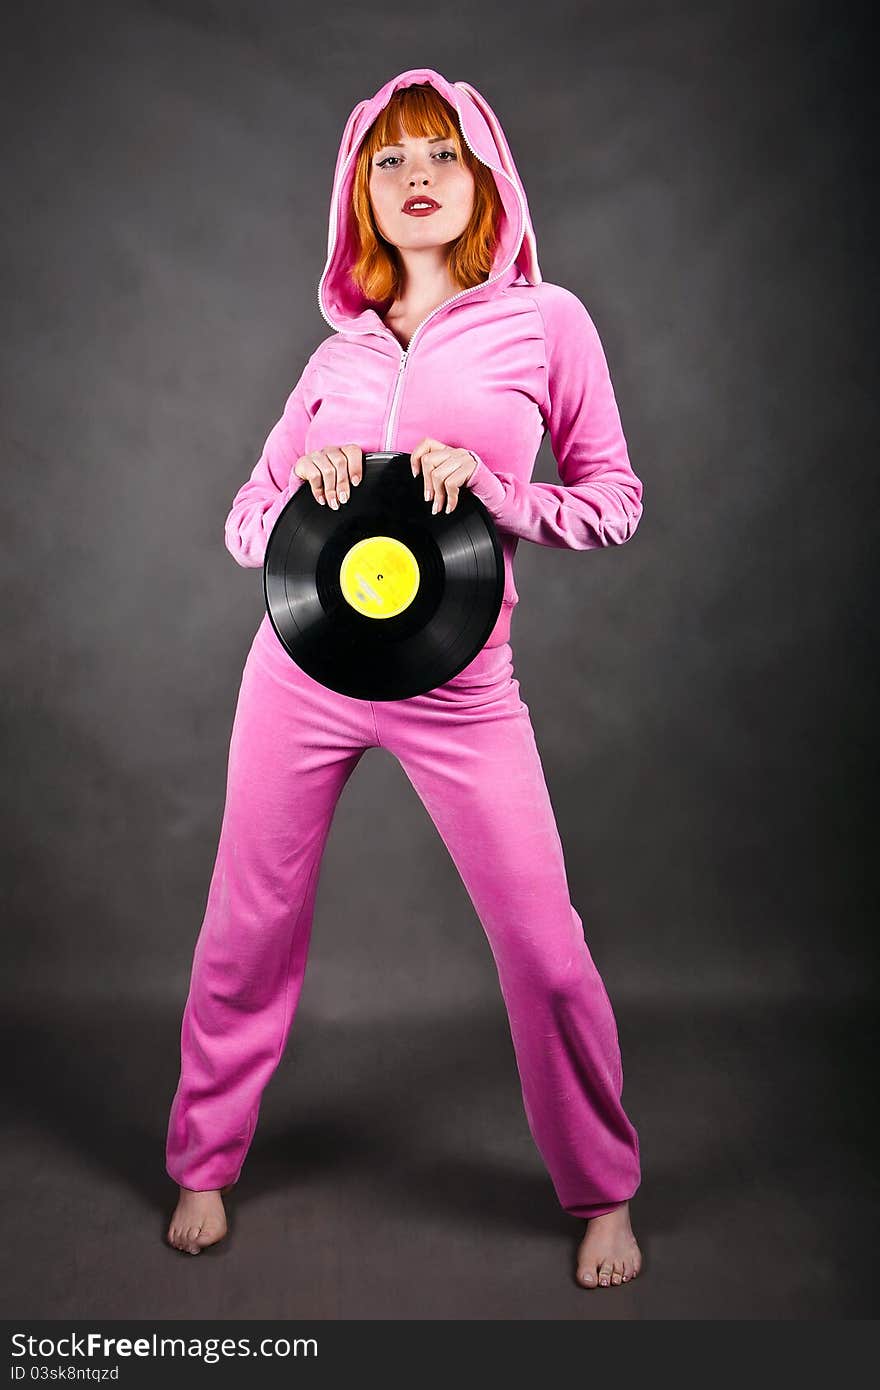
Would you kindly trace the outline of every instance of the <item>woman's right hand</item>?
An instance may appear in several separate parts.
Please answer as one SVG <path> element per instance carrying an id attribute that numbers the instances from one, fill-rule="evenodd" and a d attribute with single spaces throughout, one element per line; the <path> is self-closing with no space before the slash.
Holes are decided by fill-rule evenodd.
<path id="1" fill-rule="evenodd" d="M 363 470 L 363 452 L 358 445 L 350 444 L 311 452 L 299 458 L 293 470 L 296 476 L 310 483 L 315 499 L 323 506 L 328 501 L 332 509 L 338 509 L 338 504 L 348 501 L 351 485 L 359 485 Z"/>

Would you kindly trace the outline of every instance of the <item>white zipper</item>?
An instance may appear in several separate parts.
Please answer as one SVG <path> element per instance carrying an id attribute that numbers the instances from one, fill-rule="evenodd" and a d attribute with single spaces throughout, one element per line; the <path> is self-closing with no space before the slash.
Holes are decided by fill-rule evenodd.
<path id="1" fill-rule="evenodd" d="M 387 451 L 391 449 L 391 441 L 396 421 L 397 406 L 404 372 L 408 358 L 408 349 L 403 349 L 400 361 L 392 400 L 388 426 L 386 432 L 383 449 Z"/>
<path id="2" fill-rule="evenodd" d="M 471 293 L 485 288 L 501 278 L 515 261 L 516 251 L 513 257 L 495 276 L 459 292 L 437 306 L 418 324 L 411 337 L 407 348 L 403 349 L 390 329 L 385 329 L 388 335 L 400 349 L 401 353 L 383 449 L 387 451 L 391 449 L 391 441 L 396 423 L 400 393 L 405 369 L 416 338 L 424 325 L 435 315 L 456 301 Z M 331 207 L 330 220 L 332 239 L 328 250 L 327 267 L 329 268 L 336 242 L 338 189 L 343 185 L 348 166 L 357 153 L 357 146 L 350 153 L 336 183 Z M 323 273 L 318 284 L 318 307 L 322 317 L 335 332 L 354 332 L 359 336 L 376 330 L 373 329 L 343 330 L 328 317 L 321 302 L 321 290 L 324 279 Z M 502 168 L 501 172 L 509 181 L 515 192 L 520 209 L 521 227 L 520 245 L 525 234 L 526 220 L 522 196 L 514 179 Z M 460 133 L 473 156 L 487 167 L 491 168 L 473 148 L 464 131 L 460 112 L 456 107 Z"/>

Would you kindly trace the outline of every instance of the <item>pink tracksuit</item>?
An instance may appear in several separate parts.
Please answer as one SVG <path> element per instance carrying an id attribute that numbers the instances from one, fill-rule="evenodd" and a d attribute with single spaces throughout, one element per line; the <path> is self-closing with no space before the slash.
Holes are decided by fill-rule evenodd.
<path id="1" fill-rule="evenodd" d="M 230 744 L 225 809 L 203 924 L 196 944 L 181 1034 L 181 1074 L 168 1122 L 166 1168 L 172 1179 L 191 1189 L 217 1189 L 237 1181 L 255 1129 L 262 1094 L 283 1053 L 303 982 L 323 850 L 340 793 L 366 748 L 383 747 L 396 756 L 432 818 L 462 877 L 493 952 L 508 1016 L 527 1120 L 564 1210 L 586 1219 L 631 1198 L 640 1182 L 638 1135 L 623 1109 L 620 1050 L 612 1007 L 570 898 L 563 852 L 526 703 L 521 698 L 510 642 L 511 612 L 518 601 L 512 562 L 521 537 L 547 546 L 586 549 L 623 543 L 633 534 L 641 513 L 642 485 L 632 470 L 604 352 L 590 314 L 573 292 L 542 281 L 526 195 L 496 115 L 470 84 L 449 82 L 430 68 L 401 73 L 353 109 L 343 133 L 334 174 L 326 265 L 319 284 L 319 308 L 332 331 L 313 352 L 225 522 L 226 547 L 241 566 L 260 567 L 273 524 L 302 481 L 291 470 L 306 451 L 355 442 L 366 451 L 410 451 L 427 436 L 473 451 L 479 462 L 468 484 L 493 516 L 504 551 L 505 596 L 495 629 L 475 659 L 448 683 L 410 700 L 372 702 L 341 695 L 313 680 L 289 657 L 264 615 L 245 662 Z M 355 156 L 363 136 L 396 88 L 429 82 L 457 109 L 463 141 L 492 171 L 505 209 L 492 271 L 486 282 L 452 296 L 419 323 L 405 350 L 347 276 L 356 243 L 350 196 Z M 548 430 L 561 484 L 529 480 L 544 431 Z"/>

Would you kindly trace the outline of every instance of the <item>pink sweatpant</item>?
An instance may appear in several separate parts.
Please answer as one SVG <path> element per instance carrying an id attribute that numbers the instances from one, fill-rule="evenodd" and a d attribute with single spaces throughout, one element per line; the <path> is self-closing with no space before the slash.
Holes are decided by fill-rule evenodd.
<path id="1" fill-rule="evenodd" d="M 436 825 L 461 875 L 492 950 L 508 1015 L 528 1125 L 564 1211 L 586 1220 L 631 1198 L 640 1183 L 639 1139 L 621 1104 L 623 1080 L 617 1029 L 609 998 L 586 943 L 581 919 L 571 902 L 559 835 L 527 707 L 520 696 L 509 643 L 483 649 L 457 677 L 424 695 L 398 701 L 367 702 L 332 692 L 306 674 L 281 646 L 265 617 L 245 663 L 230 743 L 225 809 L 204 920 L 194 949 L 190 986 L 181 1028 L 181 1072 L 167 1131 L 166 1171 L 177 1183 L 194 1190 L 218 1189 L 237 1181 L 254 1133 L 264 1089 L 282 1056 L 302 988 L 322 856 L 338 797 L 366 748 L 379 746 L 395 755 Z"/>

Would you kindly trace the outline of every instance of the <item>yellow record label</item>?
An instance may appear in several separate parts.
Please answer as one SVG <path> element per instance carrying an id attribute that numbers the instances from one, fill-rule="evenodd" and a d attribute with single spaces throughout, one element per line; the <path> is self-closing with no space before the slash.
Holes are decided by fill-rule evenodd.
<path id="1" fill-rule="evenodd" d="M 340 568 L 340 584 L 343 595 L 350 605 L 365 616 L 376 618 L 388 618 L 397 615 L 409 606 L 418 590 L 420 581 L 418 563 L 414 554 L 404 543 L 393 537 L 379 535 L 366 538 L 355 544 L 347 553 Z"/>

